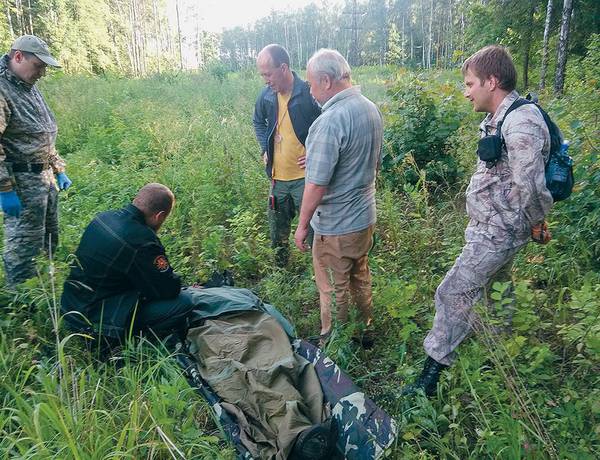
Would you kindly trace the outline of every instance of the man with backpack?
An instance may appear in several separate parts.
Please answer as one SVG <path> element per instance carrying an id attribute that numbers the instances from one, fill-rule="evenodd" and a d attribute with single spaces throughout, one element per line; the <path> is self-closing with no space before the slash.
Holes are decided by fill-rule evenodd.
<path id="1" fill-rule="evenodd" d="M 467 59 L 462 68 L 465 86 L 464 94 L 473 104 L 475 111 L 488 113 L 480 125 L 480 139 L 478 149 L 479 160 L 466 193 L 466 210 L 470 219 L 465 232 L 466 243 L 460 255 L 437 289 L 435 296 L 436 312 L 432 328 L 424 341 L 424 348 L 428 356 L 421 374 L 414 383 L 402 389 L 404 395 L 423 390 L 429 397 L 435 394 L 440 372 L 456 360 L 455 350 L 466 337 L 477 319 L 473 307 L 483 297 L 486 287 L 501 273 L 508 273 L 514 255 L 532 238 L 539 243 L 548 243 L 550 236 L 544 219 L 553 204 L 553 197 L 546 186 L 545 169 L 551 151 L 551 137 L 545 117 L 537 105 L 523 101 L 515 90 L 517 75 L 511 57 L 503 47 L 493 45 L 483 48 Z"/>

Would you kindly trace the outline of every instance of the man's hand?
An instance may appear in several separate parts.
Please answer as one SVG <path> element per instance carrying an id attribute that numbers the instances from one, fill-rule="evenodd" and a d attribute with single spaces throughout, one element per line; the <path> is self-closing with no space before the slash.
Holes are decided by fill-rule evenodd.
<path id="1" fill-rule="evenodd" d="M 14 190 L 6 192 L 0 192 L 0 201 L 2 210 L 5 214 L 9 216 L 19 218 L 22 207 L 19 198 Z"/>
<path id="2" fill-rule="evenodd" d="M 538 224 L 533 226 L 531 230 L 531 236 L 533 241 L 540 244 L 546 244 L 552 239 L 552 235 L 548 229 L 547 223 L 544 219 L 544 221 Z"/>
<path id="3" fill-rule="evenodd" d="M 327 191 L 327 187 L 314 184 L 308 181 L 305 185 L 299 219 L 298 227 L 295 233 L 295 243 L 298 249 L 303 252 L 308 251 L 309 247 L 306 243 L 306 241 L 309 231 L 309 225 L 314 213 Z"/>
<path id="4" fill-rule="evenodd" d="M 67 190 L 72 184 L 72 182 L 64 172 L 62 172 L 57 175 L 57 180 L 59 189 L 62 190 Z"/>
<path id="5" fill-rule="evenodd" d="M 263 161 L 265 166 L 267 165 L 268 161 L 268 159 L 267 152 L 264 152 L 263 155 Z"/>
<path id="6" fill-rule="evenodd" d="M 302 155 L 304 156 L 299 157 L 297 161 L 298 166 L 302 169 L 305 169 L 306 165 L 306 155 Z"/>
<path id="7" fill-rule="evenodd" d="M 306 239 L 308 235 L 308 227 L 301 227 L 299 225 L 295 233 L 295 242 L 296 246 L 301 252 L 305 252 L 308 251 L 309 247 L 306 243 Z"/>

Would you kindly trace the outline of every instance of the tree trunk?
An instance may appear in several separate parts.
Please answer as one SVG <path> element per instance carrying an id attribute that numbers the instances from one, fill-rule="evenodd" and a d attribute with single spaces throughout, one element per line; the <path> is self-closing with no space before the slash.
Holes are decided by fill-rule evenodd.
<path id="1" fill-rule="evenodd" d="M 450 3 L 450 24 L 449 22 L 450 27 L 449 34 L 450 38 L 448 58 L 448 63 L 447 67 L 451 67 L 454 54 L 454 36 L 453 38 L 454 30 L 453 23 L 454 19 L 453 10 L 453 1 L 451 0 Z"/>
<path id="2" fill-rule="evenodd" d="M 383 27 L 382 38 L 380 45 L 380 65 L 383 65 L 385 62 L 385 56 L 387 52 L 388 48 L 387 49 L 389 35 L 388 18 L 388 11 L 386 7 L 383 11 L 381 26 Z"/>
<path id="3" fill-rule="evenodd" d="M 555 94 L 562 94 L 564 87 L 564 81 L 567 57 L 567 52 L 569 33 L 569 26 L 573 5 L 571 0 L 564 0 L 559 41 L 558 45 L 557 60 L 557 65 L 554 84 L 554 90 Z"/>
<path id="4" fill-rule="evenodd" d="M 132 0 L 129 5 L 130 29 L 130 42 L 132 62 L 132 68 L 134 76 L 138 77 L 140 76 L 139 65 L 139 59 L 137 42 L 136 29 L 136 21 L 135 0 Z"/>
<path id="5" fill-rule="evenodd" d="M 117 33 L 115 24 L 113 22 L 113 18 L 112 15 L 108 23 L 108 31 L 111 38 L 114 58 L 117 68 L 121 71 L 126 71 L 123 66 L 120 55 L 121 55 L 117 39 Z M 114 6 L 119 13 L 118 17 L 123 17 L 123 12 L 122 7 L 119 1 L 112 1 L 109 5 L 112 9 Z M 55 25 L 58 25 L 58 20 L 56 18 Z"/>
<path id="6" fill-rule="evenodd" d="M 6 12 L 7 20 L 9 31 L 11 42 L 14 41 L 15 36 L 13 26 L 11 13 L 10 8 L 10 0 L 6 0 L 5 4 L 6 8 Z"/>
<path id="7" fill-rule="evenodd" d="M 28 33 L 32 35 L 34 34 L 33 23 L 32 19 L 32 15 L 31 0 L 28 0 L 28 15 L 29 29 Z"/>
<path id="8" fill-rule="evenodd" d="M 17 24 L 19 28 L 19 35 L 23 35 L 26 31 L 25 30 L 23 17 L 23 13 L 22 4 L 21 0 L 15 0 L 15 9 Z"/>
<path id="9" fill-rule="evenodd" d="M 540 75 L 539 89 L 542 90 L 545 88 L 545 80 L 547 71 L 548 61 L 548 45 L 550 33 L 551 20 L 553 7 L 553 0 L 548 0 L 546 14 L 543 42 L 542 59 Z"/>
<path id="10" fill-rule="evenodd" d="M 133 40 L 133 28 L 131 22 L 131 5 L 129 3 L 127 12 L 129 19 L 129 25 L 131 33 L 128 42 L 126 43 L 127 53 L 129 58 L 130 66 L 131 73 L 135 76 L 136 72 L 134 51 Z M 119 2 L 116 2 L 119 12 L 119 17 L 125 17 L 124 12 Z"/>
<path id="11" fill-rule="evenodd" d="M 201 18 L 201 12 L 197 10 L 196 33 L 196 45 L 197 67 L 198 71 L 204 67 L 203 56 L 203 36 Z"/>
<path id="12" fill-rule="evenodd" d="M 461 13 L 461 51 L 464 52 L 465 48 L 465 22 L 464 13 Z"/>
<path id="13" fill-rule="evenodd" d="M 155 36 L 155 45 L 157 64 L 157 72 L 160 76 L 161 72 L 161 54 L 162 48 L 161 46 L 162 34 L 160 18 L 158 9 L 157 0 L 153 0 L 153 5 L 152 3 L 153 9 L 154 20 Z"/>
<path id="14" fill-rule="evenodd" d="M 433 15 L 433 0 L 431 0 L 430 3 L 429 29 L 428 34 L 427 60 L 427 68 L 431 68 L 432 60 L 432 49 L 433 37 L 432 33 Z"/>
<path id="15" fill-rule="evenodd" d="M 533 29 L 533 17 L 535 10 L 535 1 L 530 0 L 530 3 L 525 28 L 523 39 L 523 88 L 527 89 L 529 84 L 528 77 L 528 71 L 531 45 Z"/>
<path id="16" fill-rule="evenodd" d="M 297 54 L 296 52 L 297 57 L 298 69 L 300 69 L 301 62 L 302 56 L 302 50 L 300 44 L 300 39 L 299 37 L 297 20 L 295 17 L 294 22 L 296 38 Z"/>
<path id="17" fill-rule="evenodd" d="M 404 59 L 405 53 L 406 40 L 405 37 L 405 16 L 403 13 L 402 20 L 402 28 L 401 43 L 400 50 L 401 48 L 400 62 L 403 67 L 405 63 L 405 57 Z"/>
<path id="18" fill-rule="evenodd" d="M 146 50 L 147 46 L 146 41 L 146 31 L 145 14 L 146 8 L 144 0 L 136 0 L 136 6 L 137 28 L 139 49 L 140 61 L 141 74 L 146 76 L 147 70 L 147 54 Z"/>
<path id="19" fill-rule="evenodd" d="M 421 59 L 421 68 L 425 68 L 425 36 L 424 15 L 425 17 L 423 2 L 421 4 Z"/>
<path id="20" fill-rule="evenodd" d="M 180 70 L 183 70 L 183 62 L 182 41 L 181 30 L 180 21 L 179 4 L 179 0 L 175 0 L 176 12 L 177 28 L 178 34 L 179 52 Z"/>

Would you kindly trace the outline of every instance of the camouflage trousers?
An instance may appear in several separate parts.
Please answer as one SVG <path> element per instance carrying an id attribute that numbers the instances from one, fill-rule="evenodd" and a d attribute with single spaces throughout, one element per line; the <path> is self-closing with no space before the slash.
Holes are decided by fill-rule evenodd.
<path id="1" fill-rule="evenodd" d="M 304 178 L 295 180 L 287 181 L 274 180 L 271 186 L 268 209 L 268 217 L 271 243 L 271 247 L 276 250 L 276 266 L 283 267 L 287 265 L 289 257 L 289 238 L 291 231 L 291 223 L 294 218 L 300 211 L 304 189 Z M 309 233 L 307 241 L 312 244 L 313 234 L 312 228 L 309 225 Z"/>
<path id="2" fill-rule="evenodd" d="M 58 243 L 58 191 L 52 170 L 48 169 L 40 173 L 15 173 L 16 191 L 21 202 L 22 208 L 19 218 L 4 215 L 4 244 L 3 259 L 7 284 L 12 287 L 36 275 L 35 258 L 43 248 L 52 255 Z"/>
<path id="3" fill-rule="evenodd" d="M 435 314 L 433 326 L 424 341 L 424 348 L 427 354 L 436 361 L 445 365 L 451 365 L 456 359 L 455 349 L 468 335 L 478 318 L 474 310 L 474 305 L 482 299 L 487 286 L 501 274 L 507 275 L 514 256 L 528 241 L 530 235 L 509 235 L 504 231 L 492 226 L 471 222 L 465 232 L 466 243 L 460 255 L 437 289 L 435 295 Z"/>

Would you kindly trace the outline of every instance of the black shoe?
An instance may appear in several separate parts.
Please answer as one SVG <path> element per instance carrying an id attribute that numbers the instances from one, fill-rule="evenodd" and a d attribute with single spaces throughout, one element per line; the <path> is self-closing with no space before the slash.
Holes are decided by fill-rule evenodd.
<path id="1" fill-rule="evenodd" d="M 375 341 L 375 335 L 373 331 L 369 329 L 365 329 L 360 335 L 355 335 L 352 337 L 352 341 L 357 344 L 361 346 L 363 349 L 367 350 L 371 349 L 374 345 Z"/>
<path id="2" fill-rule="evenodd" d="M 289 260 L 289 249 L 282 247 L 280 247 L 276 249 L 275 260 L 275 265 L 279 268 L 285 269 L 287 267 Z"/>
<path id="3" fill-rule="evenodd" d="M 221 273 L 214 271 L 211 275 L 209 280 L 200 284 L 204 288 L 210 288 L 226 286 L 234 286 L 234 281 L 233 276 L 231 272 L 226 270 Z"/>
<path id="4" fill-rule="evenodd" d="M 228 286 L 233 287 L 235 284 L 233 274 L 228 270 L 224 270 L 222 274 L 225 287 L 226 286 Z"/>
<path id="5" fill-rule="evenodd" d="M 306 339 L 307 341 L 308 342 L 318 348 L 323 349 L 325 348 L 328 342 L 331 337 L 331 331 L 329 331 L 329 332 L 315 336 L 311 336 Z"/>
<path id="6" fill-rule="evenodd" d="M 449 366 L 439 363 L 429 356 L 425 362 L 424 367 L 420 375 L 413 384 L 408 385 L 402 388 L 401 392 L 401 396 L 410 396 L 420 391 L 424 392 L 427 397 L 435 396 L 441 371 Z"/>
<path id="7" fill-rule="evenodd" d="M 289 457 L 290 460 L 330 460 L 333 456 L 338 435 L 337 423 L 331 418 L 320 424 L 307 428 L 298 435 L 292 451 Z"/>

